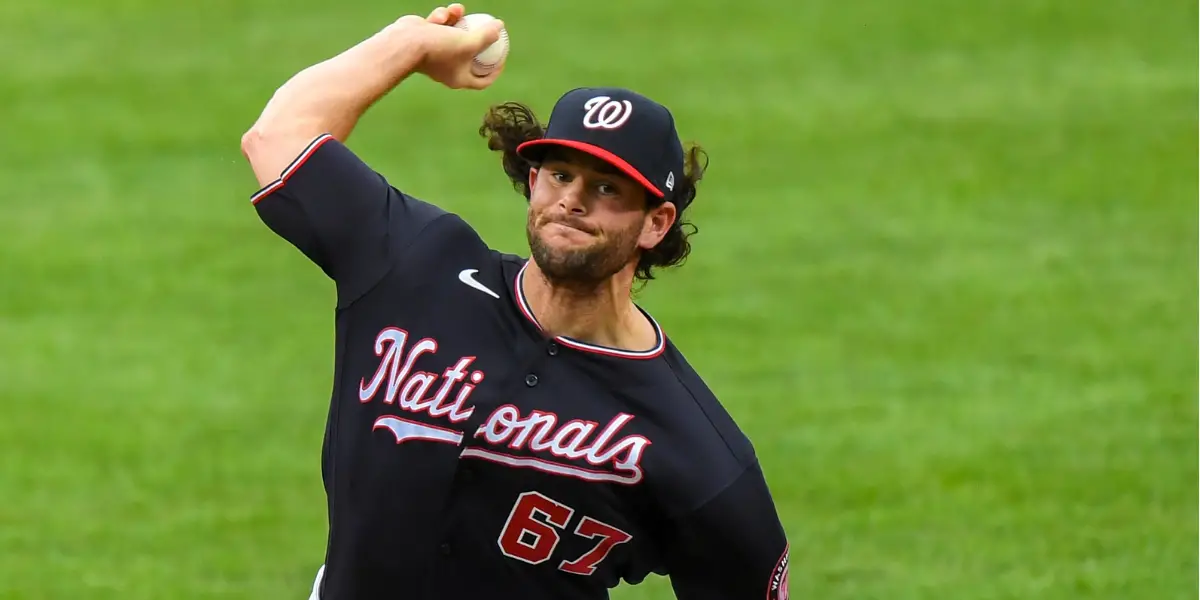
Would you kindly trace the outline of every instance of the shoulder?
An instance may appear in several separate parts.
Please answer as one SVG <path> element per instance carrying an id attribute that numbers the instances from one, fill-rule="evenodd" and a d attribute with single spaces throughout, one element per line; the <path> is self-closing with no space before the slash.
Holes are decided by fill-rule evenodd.
<path id="1" fill-rule="evenodd" d="M 467 257 L 474 258 L 482 251 L 490 250 L 480 235 L 464 218 L 457 214 L 405 195 L 409 199 L 432 208 L 427 223 L 408 240 L 398 235 L 395 240 L 395 246 L 404 250 L 403 258 L 416 266 L 462 259 Z"/>
<path id="2" fill-rule="evenodd" d="M 668 339 L 660 362 L 670 374 L 660 387 L 659 416 L 664 424 L 664 439 L 661 443 L 652 440 L 656 449 L 651 480 L 657 495 L 674 512 L 686 512 L 703 504 L 734 482 L 757 460 L 753 444 L 709 386 L 690 364 L 676 346 Z"/>
<path id="3" fill-rule="evenodd" d="M 702 416 L 710 427 L 701 431 L 722 442 L 739 463 L 748 465 L 755 461 L 753 445 L 723 404 L 697 371 L 692 366 L 676 345 L 668 337 L 662 358 L 676 378 L 676 394 L 679 402 Z"/>
<path id="4" fill-rule="evenodd" d="M 496 252 L 490 248 L 475 229 L 458 214 L 441 209 L 398 191 L 393 191 L 398 195 L 403 194 L 410 202 L 432 207 L 428 220 L 420 227 L 409 234 L 399 231 L 390 231 L 386 242 L 390 249 L 388 271 L 382 279 L 383 285 L 378 285 L 371 289 L 373 296 L 420 293 L 424 295 L 457 289 L 464 274 L 469 272 L 472 279 L 490 288 L 502 281 Z"/>

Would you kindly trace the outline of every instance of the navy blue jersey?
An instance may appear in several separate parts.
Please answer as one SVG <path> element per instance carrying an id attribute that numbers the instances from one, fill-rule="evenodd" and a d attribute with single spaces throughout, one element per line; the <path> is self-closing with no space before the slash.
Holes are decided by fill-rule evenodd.
<path id="1" fill-rule="evenodd" d="M 602 599 L 622 580 L 636 584 L 652 573 L 669 576 L 679 599 L 786 598 L 788 544 L 751 443 L 657 324 L 658 342 L 650 351 L 629 352 L 544 333 L 526 304 L 520 281 L 527 259 L 494 251 L 461 217 L 398 191 L 332 136 L 321 136 L 274 182 L 251 197 L 263 222 L 314 262 L 335 282 L 337 295 L 334 381 L 323 450 L 323 478 L 328 500 L 329 533 L 319 597 L 323 600 Z"/>

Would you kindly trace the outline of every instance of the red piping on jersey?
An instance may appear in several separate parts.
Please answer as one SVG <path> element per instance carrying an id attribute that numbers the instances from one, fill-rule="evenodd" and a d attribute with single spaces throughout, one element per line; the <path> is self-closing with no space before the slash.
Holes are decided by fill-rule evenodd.
<path id="1" fill-rule="evenodd" d="M 251 198 L 251 204 L 256 204 L 263 198 L 284 186 L 286 182 L 296 170 L 304 164 L 321 145 L 335 138 L 330 134 L 326 133 L 319 136 L 311 142 L 289 166 L 281 173 L 280 177 L 257 192 Z"/>
<path id="2" fill-rule="evenodd" d="M 652 324 L 655 330 L 657 343 L 650 351 L 631 351 L 623 350 L 585 343 L 565 336 L 556 336 L 554 339 L 561 344 L 570 348 L 586 352 L 621 358 L 645 360 L 655 358 L 661 355 L 665 349 L 665 336 L 659 324 L 648 314 L 642 311 Z M 529 307 L 525 298 L 522 281 L 523 275 L 528 265 L 527 261 L 517 273 L 514 284 L 518 306 L 526 318 L 542 331 L 542 328 Z"/>

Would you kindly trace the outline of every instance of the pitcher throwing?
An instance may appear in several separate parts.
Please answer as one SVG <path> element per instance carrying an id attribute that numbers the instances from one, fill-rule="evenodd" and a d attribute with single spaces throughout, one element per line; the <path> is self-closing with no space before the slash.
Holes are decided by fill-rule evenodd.
<path id="1" fill-rule="evenodd" d="M 262 188 L 251 199 L 262 221 L 321 268 L 336 283 L 336 359 L 322 462 L 329 521 L 327 549 L 312 595 L 322 600 L 603 599 L 621 580 L 635 585 L 652 573 L 666 575 L 680 600 L 786 599 L 789 546 L 752 445 L 652 316 L 631 301 L 632 287 L 683 261 L 691 248 L 685 217 L 705 167 L 701 150 L 682 147 L 669 109 L 644 96 L 622 88 L 580 88 L 562 94 L 544 128 L 525 105 L 510 103 L 491 108 L 480 130 L 517 190 L 528 200 L 528 259 L 492 250 L 461 217 L 404 193 L 343 145 L 364 111 L 410 75 L 420 73 L 451 88 L 483 89 L 503 70 L 472 74 L 471 59 L 498 38 L 501 22 L 465 30 L 451 26 L 464 16 L 462 5 L 450 5 L 423 17 L 405 16 L 347 51 L 297 74 L 277 91 L 241 144 Z M 430 144 L 400 137 L 397 144 Z"/>

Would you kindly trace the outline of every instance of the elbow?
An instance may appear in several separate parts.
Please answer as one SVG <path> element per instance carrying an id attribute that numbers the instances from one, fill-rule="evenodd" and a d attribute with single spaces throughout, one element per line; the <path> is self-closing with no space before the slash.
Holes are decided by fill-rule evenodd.
<path id="1" fill-rule="evenodd" d="M 246 159 L 252 162 L 257 148 L 261 147 L 264 139 L 264 133 L 259 125 L 255 124 L 241 136 L 240 145 L 241 150 Z"/>
<path id="2" fill-rule="evenodd" d="M 280 148 L 278 140 L 280 136 L 257 123 L 242 135 L 240 142 L 241 151 L 256 177 L 260 185 L 266 185 L 278 178 L 291 158 L 286 156 L 287 152 Z"/>
<path id="3" fill-rule="evenodd" d="M 281 177 L 283 172 L 317 135 L 308 133 L 312 128 L 306 123 L 299 123 L 290 120 L 284 121 L 276 120 L 265 124 L 261 119 L 242 135 L 240 142 L 241 151 L 253 170 L 260 184 L 264 185 Z"/>
<path id="4" fill-rule="evenodd" d="M 276 127 L 265 126 L 259 121 L 242 134 L 240 142 L 241 153 L 259 177 L 268 176 L 273 180 L 292 157 L 283 158 L 291 153 L 287 141 L 287 136 Z M 284 161 L 282 166 L 279 161 Z"/>
<path id="5" fill-rule="evenodd" d="M 310 122 L 292 119 L 286 120 L 276 120 L 265 123 L 261 119 L 243 133 L 240 142 L 241 151 L 251 163 L 257 159 L 261 160 L 280 153 L 295 155 L 323 131 Z"/>

